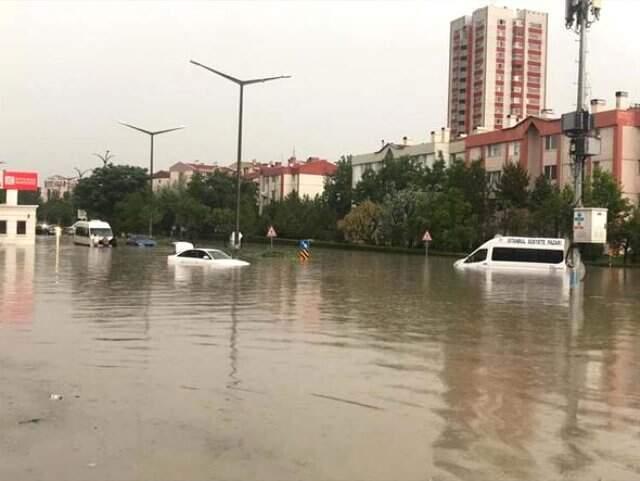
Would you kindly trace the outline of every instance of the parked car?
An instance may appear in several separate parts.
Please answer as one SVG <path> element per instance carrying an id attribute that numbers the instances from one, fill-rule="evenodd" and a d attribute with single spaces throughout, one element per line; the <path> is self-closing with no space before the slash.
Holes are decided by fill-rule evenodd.
<path id="1" fill-rule="evenodd" d="M 156 247 L 156 241 L 148 236 L 136 234 L 129 234 L 126 241 L 126 245 L 141 247 Z"/>
<path id="2" fill-rule="evenodd" d="M 41 222 L 36 224 L 36 234 L 39 235 L 54 235 L 55 233 L 55 225 L 48 225 L 50 224 L 43 222 Z"/>

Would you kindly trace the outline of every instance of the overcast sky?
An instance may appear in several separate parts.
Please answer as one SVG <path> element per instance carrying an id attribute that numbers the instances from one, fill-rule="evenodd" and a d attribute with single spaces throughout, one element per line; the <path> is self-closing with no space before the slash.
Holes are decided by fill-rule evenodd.
<path id="1" fill-rule="evenodd" d="M 0 0 L 0 159 L 9 168 L 72 175 L 74 167 L 86 169 L 100 164 L 91 153 L 112 150 L 115 162 L 148 166 L 149 138 L 116 124 L 119 119 L 154 130 L 186 124 L 187 129 L 156 138 L 156 169 L 169 167 L 174 161 L 200 161 L 225 165 L 235 160 L 238 87 L 188 63 L 191 58 L 242 78 L 289 73 L 294 78 L 246 88 L 245 100 L 244 159 L 264 161 L 286 159 L 294 149 L 298 157 L 319 156 L 336 161 L 341 154 L 366 152 L 378 148 L 381 139 L 398 141 L 405 135 L 415 142 L 426 140 L 430 131 L 445 125 L 446 115 L 449 21 L 490 3 L 549 12 L 549 79 L 548 106 L 559 113 L 575 106 L 577 37 L 564 28 L 562 0 L 447 1 L 363 2 L 257 2 L 111 2 L 13 2 Z M 591 97 L 605 98 L 612 106 L 615 90 L 629 90 L 631 101 L 640 102 L 640 47 L 637 36 L 640 0 L 605 0 L 601 19 L 590 32 L 589 80 Z"/>

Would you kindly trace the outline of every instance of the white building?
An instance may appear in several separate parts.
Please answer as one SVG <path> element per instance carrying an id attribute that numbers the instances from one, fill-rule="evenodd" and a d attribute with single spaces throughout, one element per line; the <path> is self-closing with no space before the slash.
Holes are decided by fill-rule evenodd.
<path id="1" fill-rule="evenodd" d="M 261 167 L 259 173 L 250 174 L 247 178 L 253 178 L 258 185 L 258 204 L 261 213 L 264 206 L 272 202 L 281 201 L 294 191 L 301 197 L 308 197 L 312 199 L 324 192 L 325 180 L 336 172 L 336 165 L 326 160 L 315 157 L 310 157 L 304 162 L 300 162 L 291 157 L 286 165 L 277 164 L 266 167 Z"/>
<path id="2" fill-rule="evenodd" d="M 438 160 L 443 160 L 447 166 L 455 158 L 464 160 L 464 142 L 450 142 L 449 129 L 442 128 L 440 132 L 431 131 L 430 141 L 416 144 L 408 144 L 406 137 L 401 144 L 393 143 L 384 143 L 379 151 L 351 156 L 352 170 L 352 188 L 361 180 L 365 171 L 369 169 L 377 171 L 381 168 L 385 158 L 390 157 L 396 159 L 403 157 L 409 157 L 430 167 Z"/>
<path id="3" fill-rule="evenodd" d="M 35 244 L 35 239 L 36 217 L 37 205 L 18 205 L 18 190 L 6 190 L 6 204 L 0 204 L 0 244 Z"/>
<path id="4" fill-rule="evenodd" d="M 531 115 L 539 115 L 545 108 L 546 98 L 548 14 L 526 10 L 514 10 L 504 7 L 488 6 L 474 11 L 472 15 L 459 18 L 450 23 L 448 123 L 454 138 L 461 134 L 471 134 L 478 127 L 492 130 L 506 127 L 506 115 L 521 119 Z"/>

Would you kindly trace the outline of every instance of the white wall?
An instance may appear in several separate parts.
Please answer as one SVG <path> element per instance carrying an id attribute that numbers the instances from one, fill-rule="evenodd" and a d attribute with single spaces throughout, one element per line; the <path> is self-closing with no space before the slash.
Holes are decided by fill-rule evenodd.
<path id="1" fill-rule="evenodd" d="M 6 234 L 0 234 L 0 244 L 35 244 L 36 214 L 37 206 L 17 205 L 12 205 L 0 204 L 0 221 L 6 221 L 7 225 Z M 26 221 L 26 234 L 22 235 L 17 235 L 17 225 L 18 221 Z"/>

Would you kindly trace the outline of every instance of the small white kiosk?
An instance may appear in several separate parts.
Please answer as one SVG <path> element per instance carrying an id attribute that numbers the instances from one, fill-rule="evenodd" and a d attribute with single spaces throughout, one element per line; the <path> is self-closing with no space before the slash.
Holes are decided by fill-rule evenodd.
<path id="1" fill-rule="evenodd" d="M 6 202 L 0 205 L 0 245 L 5 244 L 35 244 L 35 239 L 36 217 L 37 205 L 18 205 L 18 191 L 22 190 L 27 191 L 36 191 L 38 187 L 38 175 L 34 172 L 24 172 L 2 171 L 0 178 L 0 189 L 6 190 Z"/>

